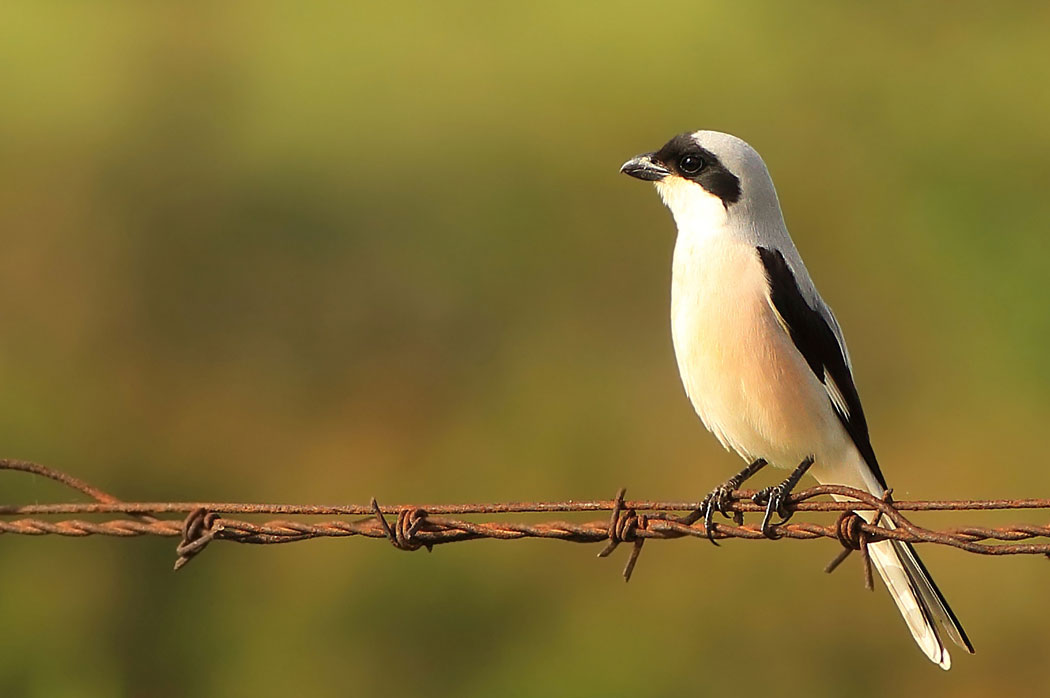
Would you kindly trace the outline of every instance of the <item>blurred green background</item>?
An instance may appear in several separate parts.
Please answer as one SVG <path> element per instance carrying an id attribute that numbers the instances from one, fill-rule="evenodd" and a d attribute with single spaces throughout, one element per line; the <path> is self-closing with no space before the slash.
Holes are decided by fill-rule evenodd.
<path id="1" fill-rule="evenodd" d="M 712 127 L 745 137 L 766 157 L 797 244 L 847 333 L 877 452 L 898 497 L 1037 496 L 1050 492 L 1044 437 L 1050 412 L 1046 271 L 1050 173 L 1050 10 L 1033 3 L 522 3 L 61 3 L 7 1 L 0 12 L 0 453 L 67 469 L 125 498 L 321 502 L 449 502 L 610 497 L 621 484 L 638 498 L 696 498 L 741 466 L 704 431 L 680 388 L 669 336 L 668 295 L 673 223 L 652 189 L 618 174 L 618 165 L 681 131 Z M 921 656 L 882 587 L 866 594 L 855 558 L 832 577 L 820 573 L 835 543 L 666 543 L 649 545 L 630 586 L 618 576 L 627 551 L 596 561 L 597 548 L 549 542 L 473 543 L 402 555 L 380 541 L 327 541 L 264 549 L 221 544 L 173 576 L 173 540 L 36 539 L 0 538 L 0 695 L 13 696 L 347 695 L 514 696 L 665 695 L 730 691 L 758 695 L 1031 695 L 1046 689 L 1049 564 L 1040 558 L 988 559 L 936 548 L 922 551 L 979 649 L 946 675 Z M 69 499 L 58 487 L 8 473 L 0 500 L 18 503 Z M 1033 514 L 920 516 L 922 522 L 1037 520 Z"/>

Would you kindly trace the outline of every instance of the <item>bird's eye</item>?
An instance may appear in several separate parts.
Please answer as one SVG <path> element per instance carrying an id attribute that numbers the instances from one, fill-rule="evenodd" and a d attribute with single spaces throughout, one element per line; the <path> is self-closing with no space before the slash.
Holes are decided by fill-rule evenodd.
<path id="1" fill-rule="evenodd" d="M 684 155 L 679 162 L 679 169 L 684 173 L 692 175 L 697 173 L 704 167 L 705 163 L 703 159 L 695 155 Z"/>

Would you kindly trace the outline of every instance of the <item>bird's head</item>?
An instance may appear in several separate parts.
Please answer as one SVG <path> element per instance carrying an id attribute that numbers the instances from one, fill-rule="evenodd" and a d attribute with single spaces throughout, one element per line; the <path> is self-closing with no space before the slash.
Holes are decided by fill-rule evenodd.
<path id="1" fill-rule="evenodd" d="M 653 182 L 665 204 L 669 207 L 680 227 L 685 222 L 698 219 L 706 221 L 727 219 L 740 209 L 749 209 L 756 205 L 775 205 L 779 214 L 779 206 L 768 171 L 759 154 L 743 140 L 725 133 L 701 130 L 676 136 L 657 151 L 641 155 L 630 160 L 621 167 L 621 172 L 641 180 Z"/>

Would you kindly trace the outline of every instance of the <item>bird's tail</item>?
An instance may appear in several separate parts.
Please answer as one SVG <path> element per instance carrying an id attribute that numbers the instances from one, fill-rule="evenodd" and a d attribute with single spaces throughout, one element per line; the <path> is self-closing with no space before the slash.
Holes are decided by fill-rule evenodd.
<path id="1" fill-rule="evenodd" d="M 974 649 L 963 628 L 912 546 L 908 543 L 886 540 L 867 546 L 871 559 L 918 645 L 930 660 L 947 670 L 951 667 L 950 655 L 941 638 L 940 629 L 957 645 L 972 654 Z M 844 484 L 868 491 L 878 497 L 883 496 L 882 487 L 865 463 L 858 467 L 815 473 L 820 481 Z M 857 512 L 870 523 L 875 517 L 875 512 Z M 894 524 L 883 517 L 879 524 L 893 530 Z"/>
<path id="2" fill-rule="evenodd" d="M 973 647 L 961 625 L 911 544 L 886 539 L 868 546 L 870 557 L 918 645 L 930 660 L 947 670 L 951 667 L 951 659 L 938 631 L 939 626 L 954 643 L 972 654 Z M 883 522 L 884 527 L 893 528 L 892 522 Z"/>

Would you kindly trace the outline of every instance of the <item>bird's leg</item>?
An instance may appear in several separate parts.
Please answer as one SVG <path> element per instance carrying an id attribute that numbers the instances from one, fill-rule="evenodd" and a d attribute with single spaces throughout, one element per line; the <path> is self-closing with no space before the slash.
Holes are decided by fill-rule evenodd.
<path id="1" fill-rule="evenodd" d="M 712 536 L 712 522 L 713 514 L 716 509 L 724 516 L 728 516 L 727 507 L 731 500 L 731 494 L 766 465 L 767 461 L 761 458 L 755 460 L 738 473 L 707 494 L 697 508 L 687 515 L 677 520 L 681 523 L 690 525 L 702 517 L 704 520 L 706 533 L 709 540 L 717 545 Z"/>
<path id="2" fill-rule="evenodd" d="M 785 523 L 790 517 L 792 513 L 783 508 L 785 501 L 799 481 L 813 463 L 815 458 L 808 456 L 796 468 L 784 481 L 777 485 L 765 488 L 756 493 L 752 498 L 753 502 L 766 505 L 766 510 L 761 525 L 762 533 L 768 537 L 772 537 L 770 534 L 771 520 L 774 512 L 778 513 L 781 517 L 779 524 Z"/>

